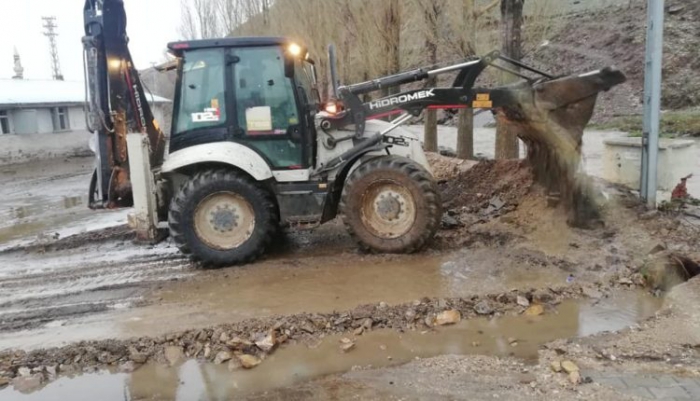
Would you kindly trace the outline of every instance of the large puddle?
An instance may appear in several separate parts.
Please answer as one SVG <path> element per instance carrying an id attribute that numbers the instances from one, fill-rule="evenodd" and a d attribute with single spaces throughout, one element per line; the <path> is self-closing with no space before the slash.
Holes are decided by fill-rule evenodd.
<path id="1" fill-rule="evenodd" d="M 473 319 L 432 332 L 407 332 L 402 334 L 387 330 L 373 331 L 356 338 L 356 348 L 346 354 L 339 350 L 339 336 L 328 336 L 312 347 L 298 344 L 283 347 L 254 369 L 229 372 L 227 366 L 189 361 L 179 367 L 171 368 L 160 365 L 147 365 L 131 374 L 113 374 L 105 372 L 60 379 L 33 393 L 23 394 L 11 389 L 0 392 L 3 401 L 124 400 L 226 400 L 285 386 L 326 375 L 346 372 L 357 366 L 377 368 L 405 363 L 415 359 L 447 354 L 481 354 L 499 356 L 513 356 L 529 361 L 536 361 L 538 349 L 542 344 L 555 339 L 590 335 L 595 333 L 622 329 L 654 314 L 661 304 L 661 300 L 636 292 L 627 292 L 594 304 L 589 301 L 568 301 L 561 304 L 556 311 L 537 317 L 509 316 L 496 319 Z"/>

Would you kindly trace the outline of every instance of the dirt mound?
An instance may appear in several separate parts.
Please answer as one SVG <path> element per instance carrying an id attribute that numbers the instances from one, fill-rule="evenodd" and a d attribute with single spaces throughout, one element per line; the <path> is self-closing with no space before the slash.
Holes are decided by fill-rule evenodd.
<path id="1" fill-rule="evenodd" d="M 508 206 L 516 206 L 521 198 L 529 192 L 533 184 L 532 172 L 527 162 L 515 160 L 489 160 L 480 162 L 470 169 L 460 173 L 453 178 L 441 185 L 441 193 L 445 209 L 449 210 L 454 209 L 475 213 L 491 205 L 499 209 Z"/>
<path id="2" fill-rule="evenodd" d="M 466 171 L 477 163 L 477 162 L 469 160 L 464 160 L 456 158 L 443 156 L 437 153 L 431 152 L 426 152 L 426 156 L 431 167 L 434 177 L 439 181 L 450 180 L 460 173 Z"/>

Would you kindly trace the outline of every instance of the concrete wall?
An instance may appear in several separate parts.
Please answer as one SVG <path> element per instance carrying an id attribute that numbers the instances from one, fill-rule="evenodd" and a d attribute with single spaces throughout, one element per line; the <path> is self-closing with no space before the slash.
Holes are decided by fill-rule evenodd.
<path id="1" fill-rule="evenodd" d="M 640 184 L 642 150 L 641 149 L 641 138 L 621 138 L 619 139 L 605 141 L 605 147 L 603 155 L 603 178 L 615 183 L 622 184 L 635 189 L 639 188 Z M 694 142 L 689 140 L 661 138 L 659 142 L 659 152 L 657 180 L 659 190 L 670 191 L 679 183 L 680 179 L 695 171 L 697 160 L 697 153 Z"/>

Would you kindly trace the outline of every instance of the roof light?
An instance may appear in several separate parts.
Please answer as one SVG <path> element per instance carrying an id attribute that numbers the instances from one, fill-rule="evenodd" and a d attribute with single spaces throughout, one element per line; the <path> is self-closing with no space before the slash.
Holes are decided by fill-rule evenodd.
<path id="1" fill-rule="evenodd" d="M 301 55 L 302 51 L 302 47 L 295 43 L 291 43 L 288 47 L 288 50 L 291 55 L 296 57 Z"/>

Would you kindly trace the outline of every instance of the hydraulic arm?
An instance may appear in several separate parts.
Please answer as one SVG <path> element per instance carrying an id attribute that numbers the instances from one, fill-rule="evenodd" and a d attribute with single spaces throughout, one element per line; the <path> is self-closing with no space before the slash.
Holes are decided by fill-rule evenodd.
<path id="1" fill-rule="evenodd" d="M 85 35 L 83 39 L 87 111 L 87 128 L 94 134 L 93 150 L 96 154 L 96 165 L 91 185 L 89 206 L 94 209 L 133 206 L 126 137 L 127 133 L 141 133 L 147 136 L 150 147 L 150 161 L 153 168 L 162 164 L 165 146 L 165 139 L 153 116 L 137 71 L 133 63 L 128 47 L 128 37 L 126 33 L 126 19 L 123 0 L 86 0 L 84 8 L 84 19 Z"/>

